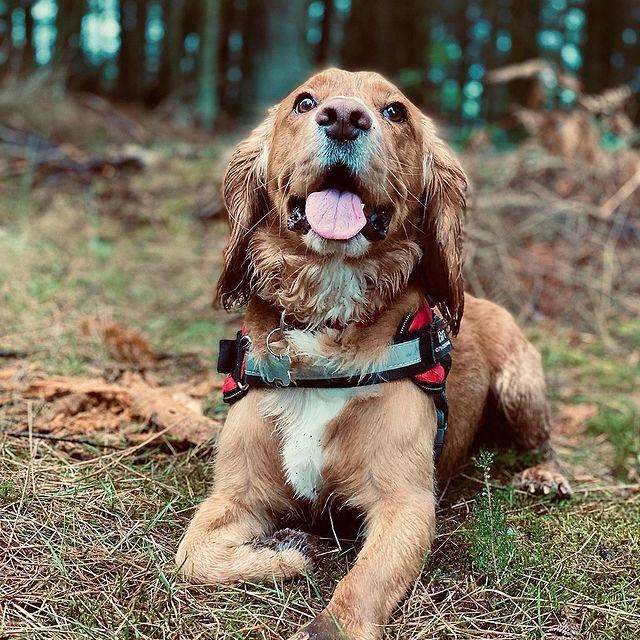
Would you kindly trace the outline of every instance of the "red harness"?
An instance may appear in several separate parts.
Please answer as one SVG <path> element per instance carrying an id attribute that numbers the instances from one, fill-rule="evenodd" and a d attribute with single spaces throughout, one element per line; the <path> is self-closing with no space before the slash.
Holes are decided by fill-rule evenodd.
<path id="1" fill-rule="evenodd" d="M 442 364 L 438 363 L 431 368 L 423 373 L 414 375 L 413 378 L 416 383 L 437 384 L 442 384 L 445 382 L 448 372 Z M 412 316 L 411 322 L 408 328 L 409 333 L 417 332 L 432 324 L 434 317 L 432 308 L 427 303 Z M 402 331 L 402 323 L 399 330 Z"/>

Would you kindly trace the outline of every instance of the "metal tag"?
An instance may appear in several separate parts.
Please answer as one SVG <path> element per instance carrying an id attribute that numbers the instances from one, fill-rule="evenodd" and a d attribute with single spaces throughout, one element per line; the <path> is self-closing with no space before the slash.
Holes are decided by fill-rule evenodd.
<path id="1" fill-rule="evenodd" d="M 291 359 L 289 355 L 285 354 L 276 356 L 268 353 L 266 358 L 261 363 L 261 371 L 264 378 L 268 383 L 276 384 L 285 388 L 291 384 Z"/>

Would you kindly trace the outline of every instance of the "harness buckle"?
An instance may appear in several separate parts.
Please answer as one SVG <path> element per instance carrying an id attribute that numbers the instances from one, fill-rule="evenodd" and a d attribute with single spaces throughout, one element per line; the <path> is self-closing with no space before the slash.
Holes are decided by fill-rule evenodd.
<path id="1" fill-rule="evenodd" d="M 434 318 L 433 322 L 425 328 L 420 337 L 421 347 L 421 352 L 425 361 L 429 367 L 433 366 L 438 363 L 442 363 L 447 360 L 449 355 L 452 350 L 452 343 L 448 335 L 443 322 L 440 318 Z"/>

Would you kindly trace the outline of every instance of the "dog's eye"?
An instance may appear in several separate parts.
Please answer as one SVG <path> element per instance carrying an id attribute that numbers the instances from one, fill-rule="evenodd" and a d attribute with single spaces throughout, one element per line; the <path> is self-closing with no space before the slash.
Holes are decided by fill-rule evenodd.
<path id="1" fill-rule="evenodd" d="M 407 112 L 406 107 L 402 104 L 398 102 L 395 102 L 388 105 L 382 109 L 382 114 L 384 118 L 396 123 L 401 123 L 406 121 L 407 117 Z"/>
<path id="2" fill-rule="evenodd" d="M 313 110 L 317 106 L 317 102 L 309 93 L 304 93 L 299 95 L 296 99 L 294 106 L 294 110 L 298 113 L 304 113 Z"/>

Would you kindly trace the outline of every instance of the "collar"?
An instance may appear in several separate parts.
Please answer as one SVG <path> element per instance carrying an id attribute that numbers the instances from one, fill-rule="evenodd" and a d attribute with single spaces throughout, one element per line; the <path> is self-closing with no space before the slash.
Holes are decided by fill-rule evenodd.
<path id="1" fill-rule="evenodd" d="M 427 303 L 416 312 L 407 313 L 400 324 L 384 360 L 363 370 L 353 367 L 341 367 L 329 360 L 291 370 L 291 358 L 287 355 L 278 355 L 269 350 L 266 357 L 257 357 L 253 351 L 250 337 L 240 330 L 234 340 L 221 340 L 217 371 L 228 374 L 223 387 L 224 401 L 234 402 L 247 392 L 249 387 L 276 388 L 289 387 L 312 388 L 350 388 L 391 382 L 405 378 L 416 377 L 427 383 L 443 385 L 450 365 L 450 354 L 452 346 L 442 319 L 434 315 L 431 307 Z"/>

